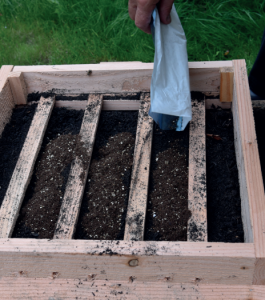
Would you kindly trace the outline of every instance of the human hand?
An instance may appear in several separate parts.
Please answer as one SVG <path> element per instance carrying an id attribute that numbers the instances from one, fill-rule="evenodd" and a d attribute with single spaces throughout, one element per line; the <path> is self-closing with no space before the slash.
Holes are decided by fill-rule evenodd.
<path id="1" fill-rule="evenodd" d="M 150 34 L 151 32 L 151 25 L 150 27 L 152 13 L 158 3 L 158 9 L 161 22 L 165 24 L 169 24 L 171 22 L 170 13 L 174 0 L 129 0 L 128 6 L 129 8 L 129 14 L 131 19 L 135 21 L 135 25 L 139 28 L 145 32 Z"/>

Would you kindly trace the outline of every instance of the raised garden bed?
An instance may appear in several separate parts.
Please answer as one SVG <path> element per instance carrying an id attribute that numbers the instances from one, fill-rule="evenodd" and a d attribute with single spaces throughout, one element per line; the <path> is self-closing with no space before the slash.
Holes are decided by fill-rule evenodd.
<path id="1" fill-rule="evenodd" d="M 160 151 L 155 140 L 161 134 L 147 114 L 149 106 L 149 92 L 152 64 L 132 63 L 107 63 L 96 65 L 18 67 L 4 66 L 0 72 L 0 97 L 2 109 L 0 115 L 0 134 L 9 121 L 15 104 L 27 105 L 27 94 L 36 93 L 55 94 L 47 99 L 41 98 L 37 103 L 37 108 L 0 210 L 0 258 L 1 262 L 0 281 L 2 295 L 11 298 L 23 298 L 77 297 L 81 299 L 94 298 L 169 298 L 178 296 L 182 299 L 263 299 L 265 295 L 265 278 L 264 274 L 265 250 L 264 232 L 265 224 L 265 212 L 264 191 L 245 65 L 245 61 L 190 63 L 191 90 L 203 92 L 207 98 L 193 97 L 193 119 L 187 131 L 168 141 L 169 147 L 163 142 L 164 151 Z M 18 235 L 19 224 L 25 229 L 22 221 L 16 221 L 30 181 L 38 177 L 38 167 L 47 137 L 54 105 L 58 107 L 83 110 L 84 114 L 71 165 L 63 174 L 70 172 L 66 184 L 62 178 L 58 181 L 58 195 L 62 196 L 59 215 L 55 225 L 54 235 L 46 239 L 39 239 L 38 232 L 29 230 L 31 235 L 26 239 L 9 238 Z M 177 172 L 165 158 L 166 152 L 174 156 L 175 146 L 169 143 L 178 141 L 177 153 L 183 155 L 183 161 L 178 161 L 184 173 L 188 163 L 188 182 L 183 183 L 187 192 L 188 205 L 186 209 L 187 241 L 166 241 L 156 237 L 148 238 L 160 228 L 171 226 L 166 219 L 164 225 L 149 218 L 149 211 L 154 219 L 154 198 L 162 197 L 157 192 L 156 170 L 164 171 L 159 163 L 164 160 L 165 169 L 177 176 Z M 227 148 L 220 148 L 223 153 L 217 161 L 219 165 L 224 159 L 231 176 L 236 170 L 233 153 L 235 153 L 239 179 L 239 192 L 235 181 L 225 195 L 232 193 L 235 199 L 231 199 L 237 208 L 241 205 L 244 239 L 242 244 L 242 225 L 238 226 L 226 243 L 211 237 L 210 224 L 214 223 L 214 217 L 207 214 L 207 190 L 210 195 L 208 174 L 213 167 L 207 165 L 207 153 L 215 147 L 219 137 L 228 144 Z M 114 176 L 114 183 L 119 180 L 128 199 L 126 218 L 122 212 L 113 211 L 117 229 L 110 239 L 100 240 L 107 233 L 102 228 L 102 235 L 97 240 L 92 228 L 100 226 L 97 216 L 104 215 L 104 211 L 98 213 L 94 191 L 100 191 L 100 184 L 95 184 L 98 170 L 102 170 L 98 176 L 108 176 L 107 164 L 114 168 L 126 162 L 126 171 L 133 167 L 127 179 Z M 127 131 L 115 132 L 118 143 L 106 141 L 107 137 L 96 137 L 102 125 L 100 119 L 106 113 L 100 109 L 113 111 L 124 110 L 139 111 L 135 142 L 133 147 L 134 133 L 122 136 Z M 128 157 L 134 147 L 133 159 L 122 160 L 117 164 L 108 163 L 107 146 L 122 152 Z M 216 117 L 220 119 L 220 114 L 227 114 L 228 118 L 222 123 L 234 129 L 233 133 L 224 134 L 224 128 L 207 127 Z M 220 100 L 232 100 L 232 113 L 216 109 L 205 115 L 205 109 L 215 106 L 230 108 L 231 102 L 225 103 L 217 99 L 221 90 Z M 90 205 L 89 213 L 94 211 L 96 221 L 90 225 L 85 216 Z M 102 195 L 109 198 L 107 187 L 102 180 Z M 225 216 L 233 219 L 236 209 L 228 205 L 227 210 L 233 213 Z M 116 94 L 123 93 L 135 94 L 135 98 L 129 99 Z M 121 196 L 121 203 L 126 206 L 126 196 Z M 78 97 L 81 93 L 88 98 L 88 102 Z M 162 181 L 164 191 L 170 183 Z M 119 143 L 125 140 L 129 143 L 124 145 Z M 130 191 L 127 185 L 130 176 Z M 233 149 L 232 134 L 235 140 Z M 93 198 L 87 198 L 90 192 Z M 160 210 L 161 218 L 164 210 Z M 145 241 L 155 239 L 160 241 Z"/>

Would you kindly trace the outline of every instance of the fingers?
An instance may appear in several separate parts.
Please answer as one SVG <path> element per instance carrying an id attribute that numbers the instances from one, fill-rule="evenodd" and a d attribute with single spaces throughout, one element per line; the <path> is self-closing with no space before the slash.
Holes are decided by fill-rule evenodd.
<path id="1" fill-rule="evenodd" d="M 165 24 L 169 24 L 171 21 L 170 13 L 172 8 L 172 6 L 174 2 L 174 0 L 160 0 L 158 5 L 158 9 L 161 22 Z"/>
<path id="2" fill-rule="evenodd" d="M 151 33 L 151 29 L 150 25 L 151 21 L 151 17 L 152 13 L 155 8 L 157 3 L 158 3 L 158 9 L 160 17 L 161 22 L 165 24 L 169 24 L 171 22 L 170 13 L 174 0 L 129 0 L 128 5 L 130 18 L 135 21 L 135 25 L 143 31 L 150 34 Z"/>
<path id="3" fill-rule="evenodd" d="M 128 9 L 130 18 L 133 20 L 135 20 L 135 16 L 137 8 L 137 0 L 129 0 L 128 5 Z"/>

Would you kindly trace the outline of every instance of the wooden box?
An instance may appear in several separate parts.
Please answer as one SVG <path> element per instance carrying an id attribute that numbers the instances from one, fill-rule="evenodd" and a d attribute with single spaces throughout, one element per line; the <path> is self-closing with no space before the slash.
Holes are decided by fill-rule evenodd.
<path id="1" fill-rule="evenodd" d="M 67 220 L 58 221 L 59 227 L 52 240 L 24 239 L 10 238 L 21 205 L 53 106 L 85 109 L 87 104 L 82 101 L 57 101 L 53 98 L 41 99 L 0 211 L 0 281 L 1 299 L 190 299 L 265 299 L 265 203 L 264 190 L 260 165 L 245 60 L 189 63 L 191 90 L 214 96 L 220 95 L 220 99 L 208 99 L 196 110 L 190 128 L 190 150 L 189 193 L 189 207 L 192 213 L 192 221 L 196 223 L 202 232 L 201 238 L 195 238 L 188 233 L 188 242 L 157 242 L 143 241 L 143 225 L 135 235 L 134 211 L 141 212 L 144 225 L 152 138 L 147 138 L 141 144 L 141 138 L 151 136 L 152 128 L 152 120 L 145 115 L 150 104 L 144 93 L 150 91 L 150 86 L 153 64 L 136 62 L 120 63 L 106 63 L 87 65 L 35 66 L 3 66 L 0 71 L 0 135 L 10 118 L 14 105 L 27 104 L 27 94 L 35 92 L 52 92 L 60 94 L 90 94 L 88 106 L 92 103 L 95 114 L 89 122 L 83 122 L 81 130 L 89 155 L 91 155 L 99 116 L 101 108 L 107 110 L 131 110 L 140 109 L 137 131 L 139 143 L 135 149 L 131 188 L 127 218 L 132 222 L 126 224 L 124 241 L 74 240 L 72 238 L 80 207 L 84 184 L 80 179 L 80 172 L 87 172 L 89 165 L 85 167 L 77 160 L 72 183 L 75 187 L 66 189 L 72 201 L 61 205 L 70 211 Z M 213 104 L 226 108 L 232 107 L 237 165 L 239 174 L 242 216 L 244 227 L 245 243 L 237 244 L 207 242 L 206 194 L 200 195 L 196 194 L 196 187 L 203 184 L 197 179 L 199 174 L 205 174 L 205 164 L 196 164 L 205 157 L 205 110 Z M 107 93 L 142 92 L 141 100 L 103 101 L 102 95 Z M 204 150 L 196 151 L 199 146 Z M 198 202 L 202 208 L 198 211 Z M 140 170 L 136 171 L 137 162 Z"/>

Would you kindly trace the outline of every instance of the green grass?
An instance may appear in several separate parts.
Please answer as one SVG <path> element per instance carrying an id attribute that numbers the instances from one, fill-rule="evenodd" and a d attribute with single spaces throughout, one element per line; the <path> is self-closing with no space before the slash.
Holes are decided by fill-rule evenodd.
<path id="1" fill-rule="evenodd" d="M 128 16 L 127 7 L 127 0 L 17 0 L 0 0 L 0 65 L 6 64 L 19 65 L 54 64 L 73 64 L 96 63 L 102 61 L 139 61 L 148 62 L 153 61 L 154 48 L 151 36 L 147 35 L 136 28 Z M 246 58 L 248 69 L 252 67 L 260 46 L 265 20 L 265 0 L 224 0 L 220 1 L 214 0 L 178 0 L 175 4 L 187 37 L 189 61 L 218 60 Z M 229 49 L 229 55 L 224 54 Z"/>

